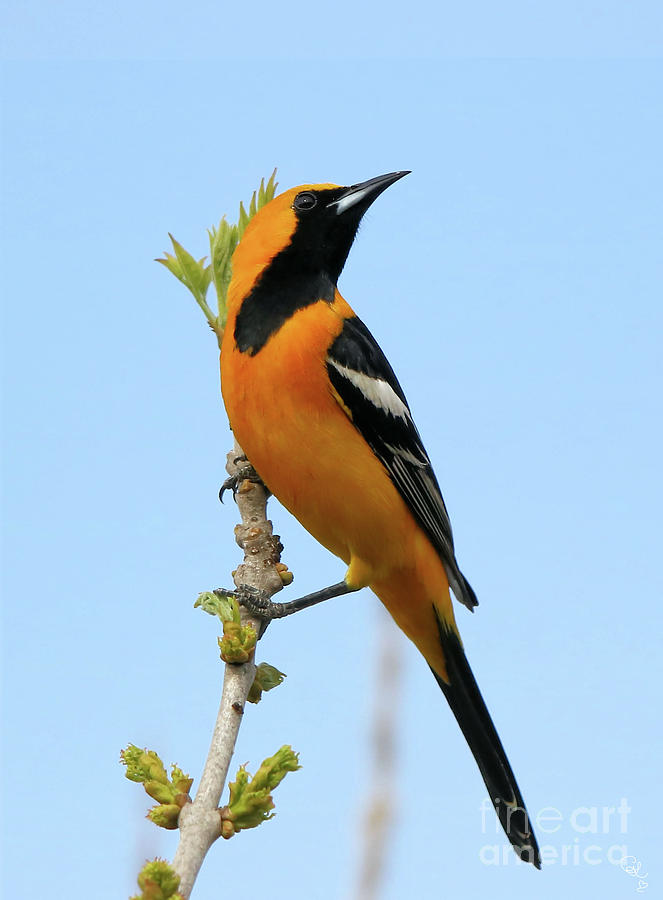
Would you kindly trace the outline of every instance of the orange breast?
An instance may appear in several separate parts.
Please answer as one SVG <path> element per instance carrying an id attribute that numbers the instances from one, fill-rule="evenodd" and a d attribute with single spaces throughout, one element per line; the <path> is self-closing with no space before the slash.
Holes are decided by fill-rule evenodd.
<path id="1" fill-rule="evenodd" d="M 404 506 L 385 471 L 336 400 L 326 372 L 327 350 L 342 328 L 344 315 L 352 312 L 339 295 L 334 305 L 321 302 L 297 311 L 254 357 L 236 350 L 228 334 L 221 355 L 222 390 L 231 426 L 240 445 L 272 492 L 322 544 L 349 564 L 353 556 L 362 559 L 373 570 L 383 570 L 391 542 L 401 539 L 385 523 L 394 516 L 395 506 Z"/>
<path id="2" fill-rule="evenodd" d="M 232 336 L 233 320 L 229 320 L 221 354 L 222 391 L 231 426 L 240 445 L 270 490 L 316 539 L 349 566 L 347 580 L 354 586 L 371 585 L 399 624 L 440 674 L 445 674 L 433 609 L 434 604 L 446 620 L 453 620 L 446 573 L 434 549 L 418 525 L 384 469 L 336 399 L 325 368 L 328 348 L 342 329 L 344 318 L 353 313 L 339 294 L 332 305 L 322 302 L 298 310 L 254 357 L 236 350 Z"/>

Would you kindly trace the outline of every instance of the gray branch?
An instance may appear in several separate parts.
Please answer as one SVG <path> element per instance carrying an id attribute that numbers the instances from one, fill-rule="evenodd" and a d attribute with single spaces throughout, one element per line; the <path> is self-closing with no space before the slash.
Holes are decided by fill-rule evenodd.
<path id="1" fill-rule="evenodd" d="M 248 694 L 254 679 L 255 665 L 253 658 L 245 664 L 226 664 L 220 705 L 208 755 L 194 801 L 183 808 L 179 817 L 180 840 L 173 862 L 173 867 L 181 878 L 179 893 L 185 898 L 189 897 L 203 861 L 209 849 L 221 834 L 221 820 L 218 808 L 227 777 Z M 272 533 L 272 525 L 266 516 L 267 493 L 262 485 L 246 480 L 235 495 L 242 523 L 235 527 L 236 541 L 244 551 L 244 560 L 234 574 L 235 585 L 246 584 L 258 588 L 271 596 L 282 588 L 282 581 L 275 566 L 279 559 L 280 545 Z M 229 454 L 226 468 L 230 476 L 235 475 L 244 459 L 242 451 L 235 441 L 234 450 Z M 242 624 L 251 623 L 260 635 L 260 620 L 252 617 L 242 610 Z"/>

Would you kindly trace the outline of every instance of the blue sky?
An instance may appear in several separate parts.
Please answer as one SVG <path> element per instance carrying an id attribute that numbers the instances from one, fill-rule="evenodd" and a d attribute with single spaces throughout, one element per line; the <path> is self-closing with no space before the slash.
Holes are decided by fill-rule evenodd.
<path id="1" fill-rule="evenodd" d="M 661 12 L 656 3 L 507 4 L 498 18 L 493 4 L 475 2 L 461 12 L 426 4 L 365 10 L 339 5 L 331 25 L 309 6 L 223 10 L 200 2 L 176 9 L 120 4 L 116 13 L 71 3 L 10 3 L 6 14 L 3 115 L 4 435 L 4 774 L 7 896 L 127 897 L 145 856 L 173 856 L 176 838 L 145 823 L 146 797 L 123 777 L 117 753 L 129 741 L 154 748 L 197 778 L 207 749 L 222 676 L 213 621 L 191 607 L 198 591 L 228 583 L 239 556 L 231 535 L 236 511 L 216 500 L 230 438 L 219 392 L 215 344 L 191 297 L 153 258 L 166 249 L 168 230 L 198 256 L 206 251 L 205 228 L 229 214 L 276 165 L 282 188 L 308 181 L 350 183 L 404 167 L 413 173 L 382 196 L 367 216 L 339 286 L 386 351 L 406 391 L 450 509 L 460 563 L 480 597 L 476 615 L 457 612 L 468 655 L 533 815 L 543 813 L 538 838 L 554 858 L 540 873 L 493 854 L 505 842 L 481 813 L 484 785 L 428 668 L 404 639 L 397 824 L 389 848 L 384 900 L 450 896 L 631 898 L 638 882 L 608 860 L 623 846 L 642 863 L 651 897 L 657 891 L 660 823 L 661 443 L 661 164 Z M 269 628 L 259 655 L 288 674 L 287 682 L 244 718 L 236 760 L 255 766 L 285 742 L 299 750 L 303 767 L 278 789 L 275 821 L 213 848 L 193 896 L 212 897 L 250 883 L 249 896 L 329 900 L 353 896 L 361 810 L 370 773 L 368 741 L 378 608 L 369 593 L 337 600 Z M 339 579 L 343 569 L 273 501 L 270 510 L 299 594 Z"/>

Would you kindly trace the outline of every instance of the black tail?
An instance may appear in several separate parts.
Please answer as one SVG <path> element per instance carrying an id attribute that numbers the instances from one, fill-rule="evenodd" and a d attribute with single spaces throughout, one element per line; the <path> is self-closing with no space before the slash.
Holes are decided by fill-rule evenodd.
<path id="1" fill-rule="evenodd" d="M 448 672 L 449 684 L 433 672 L 445 696 L 474 756 L 504 831 L 520 858 L 541 868 L 539 848 L 531 827 L 523 799 L 502 745 L 473 675 L 457 634 L 446 626 L 438 617 L 439 632 Z"/>

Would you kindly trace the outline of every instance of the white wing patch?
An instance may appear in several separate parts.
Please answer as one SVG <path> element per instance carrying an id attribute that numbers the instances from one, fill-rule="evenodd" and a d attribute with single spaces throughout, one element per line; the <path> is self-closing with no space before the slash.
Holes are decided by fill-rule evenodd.
<path id="1" fill-rule="evenodd" d="M 360 390 L 363 396 L 376 407 L 394 416 L 411 422 L 411 416 L 408 408 L 405 404 L 386 381 L 354 370 L 339 363 L 329 356 L 328 362 L 344 377 Z"/>

